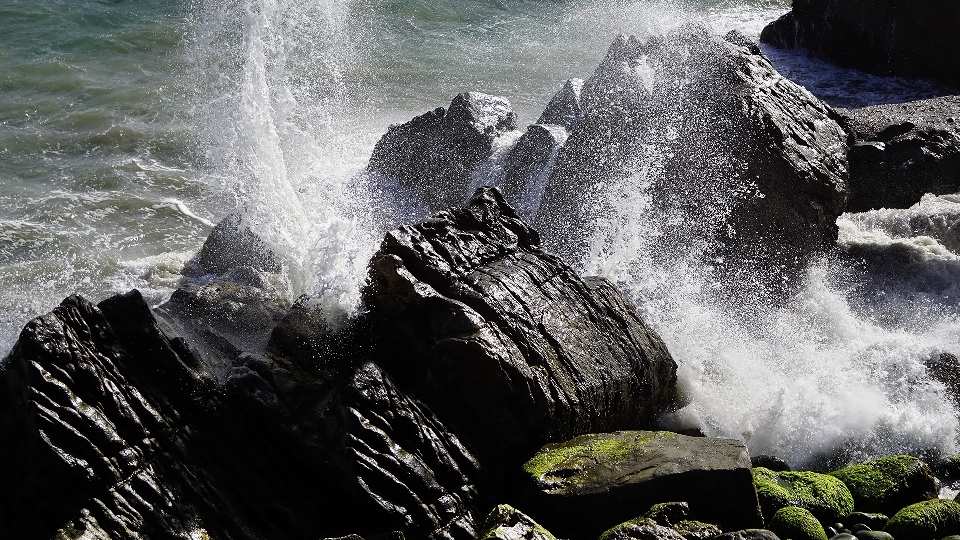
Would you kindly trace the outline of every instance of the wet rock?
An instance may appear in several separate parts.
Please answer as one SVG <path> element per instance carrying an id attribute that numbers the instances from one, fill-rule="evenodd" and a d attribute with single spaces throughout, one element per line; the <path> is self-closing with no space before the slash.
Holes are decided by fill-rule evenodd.
<path id="1" fill-rule="evenodd" d="M 953 501 L 940 499 L 933 499 L 913 504 L 900 510 L 888 522 L 884 530 L 898 540 L 934 540 L 950 535 L 960 534 L 960 504 Z"/>
<path id="2" fill-rule="evenodd" d="M 847 211 L 858 212 L 879 208 L 908 208 L 918 202 L 925 193 L 950 194 L 960 191 L 960 124 L 946 121 L 952 116 L 960 116 L 960 96 L 946 96 L 927 100 L 896 104 L 870 106 L 859 109 L 839 111 L 855 141 L 848 154 L 850 174 L 850 199 L 847 206 Z"/>
<path id="3" fill-rule="evenodd" d="M 526 131 L 519 139 L 507 157 L 502 188 L 505 200 L 512 206 L 527 220 L 532 220 L 537 214 L 544 189 L 555 160 L 557 152 L 569 135 L 564 127 L 550 124 L 535 124 L 528 127 Z"/>
<path id="4" fill-rule="evenodd" d="M 677 532 L 687 540 L 708 540 L 713 538 L 722 534 L 722 530 L 718 526 L 708 523 L 692 520 L 681 520 L 672 527 Z"/>
<path id="5" fill-rule="evenodd" d="M 877 531 L 866 529 L 868 530 L 861 530 L 856 532 L 855 535 L 858 540 L 893 540 L 892 534 L 882 531 Z"/>
<path id="6" fill-rule="evenodd" d="M 939 487 L 928 465 L 915 457 L 904 455 L 879 458 L 851 466 L 829 473 L 843 482 L 849 489 L 853 497 L 855 507 L 861 511 L 891 514 L 911 504 L 936 497 L 939 491 Z"/>
<path id="7" fill-rule="evenodd" d="M 819 521 L 807 509 L 796 507 L 783 507 L 774 513 L 768 525 L 771 530 L 780 537 L 796 540 L 827 540 L 824 530 Z"/>
<path id="8" fill-rule="evenodd" d="M 955 404 L 960 404 L 960 360 L 953 354 L 944 352 L 931 358 L 924 363 L 931 377 L 945 385 L 951 398 Z M 941 460 L 939 470 L 945 476 L 952 478 L 960 478 L 960 463 L 952 467 L 949 461 Z"/>
<path id="9" fill-rule="evenodd" d="M 495 189 L 481 188 L 466 207 L 446 211 L 420 224 L 401 227 L 388 234 L 372 262 L 368 306 L 381 342 L 377 354 L 386 369 L 436 412 L 458 437 L 503 471 L 519 470 L 519 465 L 546 442 L 562 440 L 585 432 L 614 430 L 647 425 L 676 404 L 676 366 L 659 337 L 645 325 L 630 302 L 610 283 L 600 278 L 583 279 L 556 257 L 541 250 L 538 235 L 517 216 Z"/>
<path id="10" fill-rule="evenodd" d="M 795 0 L 792 11 L 766 27 L 760 35 L 761 41 L 782 48 L 800 49 L 813 56 L 825 59 L 840 65 L 880 75 L 894 75 L 936 79 L 953 86 L 960 87 L 960 46 L 951 34 L 960 23 L 960 10 L 949 0 L 938 0 L 922 3 L 906 3 L 890 0 L 868 2 L 864 0 Z"/>
<path id="11" fill-rule="evenodd" d="M 806 471 L 794 471 L 776 472 L 759 467 L 753 469 L 758 498 L 764 516 L 773 516 L 778 509 L 788 507 L 799 507 L 808 510 L 821 521 L 828 523 L 846 517 L 854 511 L 854 499 L 848 488 L 838 479 L 832 476 Z M 833 526 L 839 531 L 843 527 Z"/>
<path id="12" fill-rule="evenodd" d="M 472 170 L 489 155 L 495 138 L 502 133 L 516 129 L 516 116 L 506 99 L 476 92 L 468 92 L 457 95 L 448 109 L 438 108 L 404 124 L 391 126 L 375 146 L 367 169 L 395 179 L 433 212 L 464 203 L 470 195 Z"/>
<path id="13" fill-rule="evenodd" d="M 198 272 L 218 275 L 226 273 L 235 267 L 246 266 L 261 272 L 279 273 L 282 269 L 281 260 L 263 239 L 252 231 L 240 213 L 232 213 L 225 218 L 213 228 L 198 254 L 195 262 L 199 269 L 193 269 L 194 274 Z"/>
<path id="14" fill-rule="evenodd" d="M 649 519 L 660 525 L 667 527 L 671 527 L 688 517 L 690 511 L 688 502 L 666 502 L 654 504 L 642 517 Z"/>
<path id="15" fill-rule="evenodd" d="M 573 78 L 566 81 L 559 91 L 553 96 L 537 121 L 539 125 L 548 124 L 562 126 L 568 130 L 573 128 L 583 116 L 583 107 L 581 103 L 581 94 L 584 83 L 582 79 Z"/>
<path id="16" fill-rule="evenodd" d="M 561 443 L 547 445 L 523 466 L 529 477 L 530 507 L 539 520 L 558 534 L 571 537 L 589 537 L 598 533 L 596 529 L 623 521 L 636 511 L 636 507 L 661 501 L 687 500 L 692 515 L 720 523 L 722 527 L 735 528 L 762 523 L 750 472 L 749 457 L 741 441 L 685 436 L 668 432 L 634 431 L 586 435 Z M 676 505 L 659 508 L 676 511 Z"/>
<path id="17" fill-rule="evenodd" d="M 718 536 L 713 540 L 779 540 L 779 537 L 771 531 L 764 529 L 748 529 L 738 531 L 728 532 Z"/>
<path id="18" fill-rule="evenodd" d="M 499 505 L 488 515 L 483 530 L 476 539 L 481 540 L 556 540 L 553 535 L 534 521 L 528 516 L 508 505 Z"/>
<path id="19" fill-rule="evenodd" d="M 787 471 L 791 470 L 790 466 L 783 459 L 770 455 L 758 455 L 751 457 L 751 463 L 753 467 L 763 467 L 770 470 L 778 472 Z"/>
<path id="20" fill-rule="evenodd" d="M 861 523 L 873 530 L 882 530 L 888 521 L 889 520 L 888 516 L 880 513 L 858 512 L 851 513 L 847 518 L 850 521 L 856 523 Z"/>
<path id="21" fill-rule="evenodd" d="M 660 525 L 646 518 L 638 518 L 623 523 L 606 531 L 600 536 L 600 540 L 679 540 L 683 537 L 671 528 Z"/>
<path id="22" fill-rule="evenodd" d="M 948 483 L 952 483 L 960 479 L 960 455 L 953 454 L 942 457 L 931 464 L 931 468 L 934 474 L 941 482 Z M 960 369 L 960 359 L 956 359 L 954 355 L 947 353 L 941 353 L 938 358 L 942 359 L 947 356 L 947 366 L 957 365 L 957 369 Z M 930 368 L 928 363 L 928 370 Z"/>
<path id="23" fill-rule="evenodd" d="M 801 87 L 781 76 L 751 41 L 735 32 L 723 40 L 700 28 L 688 27 L 642 44 L 637 38 L 618 38 L 582 91 L 583 117 L 560 150 L 536 220 L 547 247 L 573 262 L 580 261 L 588 244 L 595 244 L 602 233 L 591 226 L 622 198 L 648 192 L 652 211 L 687 216 L 671 222 L 658 237 L 667 247 L 688 251 L 699 246 L 729 245 L 733 258 L 761 264 L 793 265 L 837 239 L 836 219 L 843 210 L 847 198 L 846 135 L 832 109 Z M 718 257 L 705 246 L 703 257 Z"/>

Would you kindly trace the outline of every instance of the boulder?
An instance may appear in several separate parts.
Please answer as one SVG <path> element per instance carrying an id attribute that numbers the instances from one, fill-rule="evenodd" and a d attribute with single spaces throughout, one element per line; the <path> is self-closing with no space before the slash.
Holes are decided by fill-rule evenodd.
<path id="1" fill-rule="evenodd" d="M 850 491 L 843 482 L 833 476 L 807 471 L 792 471 L 776 472 L 759 467 L 753 469 L 754 478 L 758 497 L 764 516 L 772 516 L 779 508 L 796 507 L 807 509 L 821 521 L 827 523 L 837 522 L 854 512 L 854 500 Z"/>
<path id="2" fill-rule="evenodd" d="M 596 219 L 613 214 L 612 208 L 624 198 L 646 193 L 651 201 L 650 210 L 673 218 L 657 235 L 667 255 L 702 249 L 703 256 L 713 260 L 719 255 L 711 250 L 717 243 L 729 247 L 734 259 L 750 263 L 796 265 L 814 252 L 832 244 L 837 236 L 836 219 L 843 210 L 847 196 L 846 136 L 834 111 L 806 90 L 781 76 L 752 41 L 734 32 L 723 39 L 710 35 L 704 28 L 688 26 L 642 44 L 637 38 L 618 38 L 582 90 L 583 116 L 559 152 L 535 222 L 545 240 L 545 245 L 571 261 L 580 261 L 588 245 L 597 243 Z"/>
<path id="3" fill-rule="evenodd" d="M 768 526 L 770 530 L 780 537 L 796 540 L 827 540 L 827 536 L 820 522 L 807 509 L 796 507 L 785 507 L 776 511 L 770 520 Z"/>
<path id="4" fill-rule="evenodd" d="M 954 37 L 955 30 L 960 24 L 960 8 L 952 0 L 935 0 L 919 3 L 911 3 L 897 0 L 793 0 L 792 11 L 765 27 L 759 40 L 781 48 L 794 48 L 842 66 L 854 68 L 874 74 L 936 79 L 944 83 L 960 88 L 960 43 Z"/>
<path id="5" fill-rule="evenodd" d="M 573 78 L 566 81 L 558 92 L 550 100 L 536 123 L 540 125 L 549 124 L 563 127 L 568 130 L 573 128 L 579 122 L 583 115 L 583 107 L 581 103 L 581 94 L 584 83 L 582 79 Z"/>
<path id="6" fill-rule="evenodd" d="M 600 540 L 680 540 L 683 538 L 679 533 L 668 527 L 660 525 L 649 519 L 645 518 L 636 518 L 636 519 L 625 522 L 604 532 L 600 537 Z"/>
<path id="7" fill-rule="evenodd" d="M 687 436 L 669 432 L 627 431 L 611 433 L 584 435 L 562 443 L 546 445 L 523 466 L 528 478 L 529 508 L 539 521 L 561 536 L 585 538 L 595 535 L 603 528 L 624 522 L 639 507 L 660 502 L 681 500 L 688 501 L 691 515 L 719 523 L 727 530 L 761 525 L 762 521 L 750 472 L 749 454 L 741 441 Z"/>
<path id="8" fill-rule="evenodd" d="M 519 218 L 494 188 L 480 188 L 467 206 L 439 213 L 434 218 L 389 232 L 372 262 L 367 304 L 379 342 L 376 356 L 386 370 L 438 414 L 459 438 L 502 471 L 518 470 L 520 464 L 547 442 L 565 440 L 581 433 L 643 427 L 652 423 L 660 414 L 676 406 L 676 365 L 658 335 L 643 322 L 632 303 L 607 280 L 581 277 L 558 258 L 540 249 L 539 235 Z"/>
<path id="9" fill-rule="evenodd" d="M 490 154 L 495 138 L 503 133 L 517 129 L 516 116 L 506 99 L 477 92 L 465 92 L 455 97 L 448 109 L 438 108 L 403 124 L 391 126 L 374 147 L 367 169 L 393 178 L 408 190 L 432 212 L 464 203 L 470 195 L 472 171 Z"/>
<path id="10" fill-rule="evenodd" d="M 857 212 L 880 208 L 908 208 L 917 203 L 925 193 L 950 194 L 960 191 L 960 96 L 946 96 L 938 98 L 905 103 L 872 106 L 859 109 L 839 111 L 855 141 L 848 153 L 850 176 L 850 198 L 846 211 Z"/>
<path id="11" fill-rule="evenodd" d="M 135 291 L 94 305 L 79 297 L 70 297 L 51 313 L 28 323 L 0 373 L 0 473 L 0 530 L 14 538 L 44 540 L 52 536 L 119 539 L 208 537 L 228 539 L 288 538 L 305 540 L 357 532 L 364 534 L 403 530 L 424 538 L 473 540 L 476 532 L 476 479 L 483 475 L 477 460 L 427 409 L 398 389 L 387 375 L 370 361 L 356 357 L 338 367 L 336 380 L 313 373 L 309 362 L 246 354 L 239 355 L 226 370 L 200 356 Z"/>
<path id="12" fill-rule="evenodd" d="M 729 532 L 723 534 L 715 537 L 715 540 L 780 540 L 778 536 L 771 531 L 764 529 L 747 529 L 744 530 Z"/>
<path id="13" fill-rule="evenodd" d="M 889 533 L 897 540 L 936 540 L 952 535 L 960 534 L 960 504 L 950 500 L 938 499 L 934 499 L 926 501 L 919 502 L 902 509 L 891 518 L 883 530 Z"/>
<path id="14" fill-rule="evenodd" d="M 791 467 L 783 459 L 770 455 L 761 454 L 756 456 L 751 456 L 751 463 L 753 467 L 762 467 L 774 471 L 790 471 Z"/>
<path id="15" fill-rule="evenodd" d="M 503 504 L 496 507 L 488 516 L 482 532 L 478 535 L 477 540 L 557 540 L 551 533 L 539 525 L 529 517 L 510 506 Z"/>
<path id="16" fill-rule="evenodd" d="M 195 266 L 188 266 L 187 271 L 196 274 L 223 274 L 237 266 L 248 266 L 262 272 L 279 273 L 282 268 L 281 260 L 263 239 L 251 230 L 241 213 L 232 213 L 218 223 L 211 231 L 194 261 Z"/>
<path id="17" fill-rule="evenodd" d="M 939 486 L 927 464 L 917 458 L 906 455 L 879 458 L 851 466 L 829 473 L 843 482 L 849 489 L 853 497 L 855 507 L 858 511 L 880 513 L 890 515 L 913 503 L 935 498 L 939 492 Z"/>

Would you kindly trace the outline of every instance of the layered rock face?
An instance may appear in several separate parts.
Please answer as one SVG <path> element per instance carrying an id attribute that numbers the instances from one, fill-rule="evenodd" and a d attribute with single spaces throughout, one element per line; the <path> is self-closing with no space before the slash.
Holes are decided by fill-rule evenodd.
<path id="1" fill-rule="evenodd" d="M 766 27 L 761 34 L 761 41 L 783 48 L 796 48 L 837 64 L 880 75 L 933 78 L 960 89 L 960 43 L 955 38 L 955 32 L 960 23 L 960 6 L 950 0 L 931 0 L 924 2 L 911 2 L 903 0 L 794 0 L 792 11 Z"/>
<path id="2" fill-rule="evenodd" d="M 686 216 L 662 231 L 663 242 L 687 246 L 699 236 L 708 244 L 719 243 L 754 261 L 791 265 L 836 240 L 836 220 L 847 198 L 846 136 L 831 109 L 801 87 L 780 76 L 754 44 L 735 32 L 720 40 L 701 28 L 687 27 L 672 34 L 643 43 L 635 38 L 618 38 L 579 96 L 583 112 L 559 152 L 535 222 L 549 248 L 576 262 L 591 239 L 597 218 L 605 215 L 621 194 L 640 189 L 650 194 L 652 211 Z"/>
<path id="3" fill-rule="evenodd" d="M 906 103 L 872 106 L 859 109 L 839 111 L 855 141 L 848 154 L 850 173 L 850 198 L 846 210 L 856 212 L 880 208 L 908 208 L 918 202 L 925 193 L 948 194 L 960 191 L 960 96 L 946 96 L 939 98 Z"/>

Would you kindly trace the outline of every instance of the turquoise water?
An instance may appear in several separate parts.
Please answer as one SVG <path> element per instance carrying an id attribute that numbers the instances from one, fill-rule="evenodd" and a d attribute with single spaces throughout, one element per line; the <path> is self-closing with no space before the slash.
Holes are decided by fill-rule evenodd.
<path id="1" fill-rule="evenodd" d="M 477 90 L 510 98 L 522 126 L 537 119 L 544 104 L 568 77 L 588 77 L 618 32 L 654 35 L 695 20 L 722 32 L 736 28 L 755 38 L 765 24 L 789 9 L 787 0 L 723 2 L 492 0 L 227 0 L 157 1 L 7 0 L 0 8 L 0 355 L 12 345 L 22 325 L 76 291 L 94 300 L 136 287 L 155 305 L 164 301 L 176 286 L 183 265 L 201 245 L 213 223 L 238 207 L 285 259 L 288 294 L 314 293 L 333 317 L 354 312 L 367 261 L 387 229 L 418 216 L 390 206 L 396 193 L 359 175 L 375 142 L 388 126 L 447 103 L 460 91 Z M 943 274 L 944 287 L 930 291 L 909 280 L 869 283 L 826 261 L 809 269 L 801 293 L 781 307 L 747 306 L 756 317 L 741 317 L 737 306 L 712 303 L 702 267 L 658 266 L 645 257 L 647 224 L 663 217 L 645 215 L 643 201 L 628 191 L 615 205 L 604 247 L 579 262 L 590 272 L 610 277 L 637 302 L 680 363 L 681 384 L 695 401 L 668 421 L 679 427 L 698 426 L 708 434 L 744 438 L 754 451 L 774 452 L 798 463 L 843 447 L 868 455 L 914 448 L 954 449 L 959 426 L 942 388 L 925 377 L 922 361 L 942 350 L 960 351 L 958 276 Z M 935 262 L 960 260 L 947 222 L 960 216 L 960 198 L 931 199 L 909 212 L 888 211 L 840 218 L 842 243 L 900 244 Z M 836 69 L 792 54 L 769 50 L 778 66 L 837 105 L 854 105 L 926 96 L 929 84 L 872 77 Z M 917 222 L 933 224 L 919 232 Z"/>

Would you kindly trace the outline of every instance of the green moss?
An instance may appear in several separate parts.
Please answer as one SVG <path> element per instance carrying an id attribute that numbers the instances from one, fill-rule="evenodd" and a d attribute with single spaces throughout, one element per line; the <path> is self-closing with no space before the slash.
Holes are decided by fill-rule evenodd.
<path id="1" fill-rule="evenodd" d="M 605 531 L 599 538 L 603 540 L 607 538 L 616 538 L 618 530 L 626 527 L 635 526 L 641 527 L 644 526 L 657 526 L 657 523 L 651 519 L 644 517 L 639 517 L 620 524 Z"/>
<path id="2" fill-rule="evenodd" d="M 720 528 L 715 525 L 698 521 L 690 520 L 682 520 L 672 527 L 675 531 L 688 540 L 707 540 L 718 536 L 723 533 Z"/>
<path id="3" fill-rule="evenodd" d="M 787 507 L 799 507 L 809 510 L 820 520 L 826 522 L 840 521 L 854 511 L 854 501 L 849 489 L 838 479 L 832 476 L 806 471 L 797 471 L 775 472 L 765 468 L 759 467 L 753 469 L 754 480 L 763 516 L 771 516 L 779 509 Z"/>
<path id="4" fill-rule="evenodd" d="M 509 505 L 503 504 L 497 506 L 488 516 L 485 524 L 484 531 L 478 536 L 478 540 L 515 540 L 521 538 L 531 540 L 557 540 L 552 534 L 532 519 Z"/>
<path id="5" fill-rule="evenodd" d="M 892 535 L 897 540 L 932 540 L 955 534 L 960 534 L 960 504 L 950 500 L 940 499 L 933 499 L 910 505 L 896 513 L 888 522 L 884 530 Z"/>
<path id="6" fill-rule="evenodd" d="M 563 443 L 546 445 L 523 466 L 524 471 L 536 478 L 542 477 L 551 472 L 568 468 L 576 469 L 578 461 L 585 459 L 592 461 L 600 460 L 615 463 L 639 453 L 645 445 L 657 438 L 675 437 L 676 433 L 666 432 L 647 432 L 642 436 L 637 436 L 639 432 L 619 432 L 611 433 L 584 435 Z"/>
<path id="7" fill-rule="evenodd" d="M 844 482 L 852 492 L 857 510 L 888 513 L 892 513 L 907 505 L 936 496 L 936 482 L 928 466 L 917 458 L 907 455 L 900 455 L 880 458 L 841 469 L 830 474 Z"/>
<path id="8" fill-rule="evenodd" d="M 767 528 L 775 533 L 779 538 L 797 540 L 827 540 L 826 534 L 821 524 L 813 514 L 806 509 L 798 507 L 785 507 L 776 511 Z"/>

